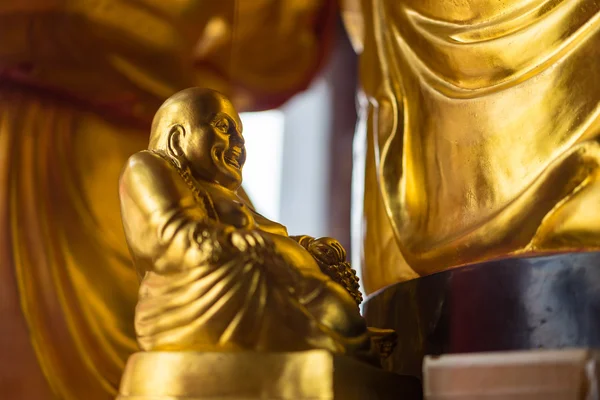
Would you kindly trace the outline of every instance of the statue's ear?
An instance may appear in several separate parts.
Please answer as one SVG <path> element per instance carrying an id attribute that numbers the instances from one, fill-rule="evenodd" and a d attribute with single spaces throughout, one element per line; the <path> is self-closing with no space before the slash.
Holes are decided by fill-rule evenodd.
<path id="1" fill-rule="evenodd" d="M 184 156 L 184 153 L 181 145 L 181 141 L 185 135 L 185 128 L 181 125 L 178 124 L 171 127 L 168 136 L 168 141 L 167 145 L 169 154 L 174 158 L 179 159 Z"/>

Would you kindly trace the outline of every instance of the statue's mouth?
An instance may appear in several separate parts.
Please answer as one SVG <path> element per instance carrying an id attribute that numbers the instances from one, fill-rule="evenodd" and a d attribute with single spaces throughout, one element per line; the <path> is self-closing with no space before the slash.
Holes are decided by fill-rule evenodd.
<path id="1" fill-rule="evenodd" d="M 237 145 L 233 145 L 225 152 L 224 157 L 225 162 L 229 165 L 239 170 L 242 167 L 244 154 L 244 149 Z"/>

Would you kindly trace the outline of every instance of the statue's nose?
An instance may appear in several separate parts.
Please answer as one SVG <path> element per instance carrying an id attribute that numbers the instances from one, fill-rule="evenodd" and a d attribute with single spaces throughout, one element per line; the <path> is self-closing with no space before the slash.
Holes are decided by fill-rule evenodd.
<path id="1" fill-rule="evenodd" d="M 230 141 L 235 143 L 241 146 L 244 146 L 245 144 L 245 140 L 240 132 L 236 129 L 235 128 L 230 136 Z"/>

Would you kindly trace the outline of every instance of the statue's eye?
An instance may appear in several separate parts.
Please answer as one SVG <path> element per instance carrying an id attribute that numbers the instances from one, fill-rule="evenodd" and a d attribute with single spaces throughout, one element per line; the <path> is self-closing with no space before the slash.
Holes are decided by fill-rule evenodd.
<path id="1" fill-rule="evenodd" d="M 229 131 L 229 122 L 226 120 L 228 119 L 220 119 L 215 123 L 215 127 L 221 131 L 225 133 Z"/>

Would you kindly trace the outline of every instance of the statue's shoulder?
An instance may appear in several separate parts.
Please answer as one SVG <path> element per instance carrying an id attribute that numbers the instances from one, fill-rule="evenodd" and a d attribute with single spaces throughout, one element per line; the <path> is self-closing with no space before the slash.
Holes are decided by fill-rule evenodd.
<path id="1" fill-rule="evenodd" d="M 173 167 L 165 158 L 153 151 L 144 150 L 133 154 L 128 160 L 123 170 L 123 174 L 153 173 L 151 172 L 162 173 L 172 170 Z"/>
<path id="2" fill-rule="evenodd" d="M 165 158 L 156 152 L 145 150 L 135 153 L 130 157 L 122 170 L 120 180 L 122 183 L 131 182 L 144 183 L 149 185 L 160 180 L 173 180 L 174 176 L 177 175 L 173 165 Z"/>
<path id="3" fill-rule="evenodd" d="M 177 188 L 176 179 L 177 173 L 171 163 L 160 155 L 152 151 L 140 151 L 129 158 L 121 173 L 120 180 L 120 192 L 125 191 L 131 195 L 141 191 L 147 195 L 147 192 L 156 193 L 160 193 L 164 196 L 178 192 Z"/>

